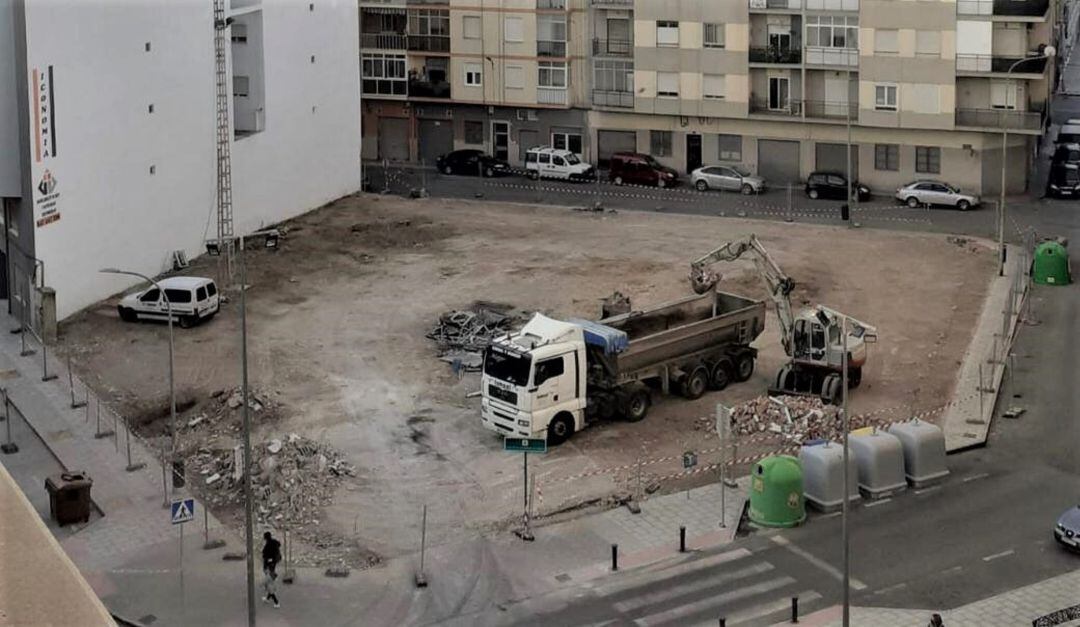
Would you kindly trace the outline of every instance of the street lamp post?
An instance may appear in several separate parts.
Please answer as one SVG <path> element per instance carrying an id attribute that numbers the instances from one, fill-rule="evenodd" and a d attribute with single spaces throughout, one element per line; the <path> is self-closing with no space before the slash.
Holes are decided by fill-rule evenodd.
<path id="1" fill-rule="evenodd" d="M 849 429 L 848 404 L 848 370 L 847 317 L 843 315 L 841 319 L 842 353 L 842 392 L 843 472 L 842 477 L 843 487 L 842 516 L 843 608 L 842 619 L 843 627 L 850 627 L 850 542 L 848 525 L 849 515 L 849 458 L 848 441 Z"/>
<path id="2" fill-rule="evenodd" d="M 998 207 L 998 232 L 999 254 L 999 276 L 1004 276 L 1004 270 L 1006 258 L 1006 252 L 1004 240 L 1006 201 L 1007 146 L 1008 130 L 1007 113 L 1002 114 L 1002 143 L 1000 193 Z M 1008 95 L 1012 87 L 1011 74 L 1017 66 L 1028 61 L 1041 58 L 1051 59 L 1056 53 L 1054 46 L 1045 46 L 1040 54 L 1020 59 L 1011 64 L 1006 73 L 1006 107 L 1008 103 Z M 1049 114 L 1049 99 L 1046 106 Z"/>
<path id="3" fill-rule="evenodd" d="M 165 301 L 166 307 L 169 343 L 168 344 L 169 367 L 168 369 L 170 404 L 171 454 L 169 462 L 175 460 L 177 440 L 177 425 L 174 368 L 174 348 L 173 313 L 170 301 L 166 292 L 157 281 L 141 273 L 113 268 L 104 268 L 99 271 L 103 273 L 133 276 L 141 279 L 155 286 Z M 163 499 L 163 507 L 169 507 L 168 491 L 166 486 Z M 166 464 L 163 445 L 162 449 L 163 471 Z M 174 493 L 175 491 L 175 477 L 174 479 Z"/>

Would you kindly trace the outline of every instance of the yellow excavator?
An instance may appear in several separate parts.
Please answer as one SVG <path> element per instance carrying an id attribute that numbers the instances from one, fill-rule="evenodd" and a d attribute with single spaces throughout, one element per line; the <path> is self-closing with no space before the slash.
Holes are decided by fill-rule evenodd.
<path id="1" fill-rule="evenodd" d="M 779 321 L 782 345 L 789 360 L 777 373 L 774 386 L 769 389 L 769 394 L 818 395 L 825 403 L 838 403 L 841 398 L 842 378 L 844 363 L 844 328 L 846 333 L 848 388 L 859 387 L 867 357 L 866 344 L 876 342 L 877 328 L 822 305 L 807 308 L 797 315 L 793 314 L 790 296 L 796 283 L 782 271 L 754 234 L 745 238 L 726 243 L 691 263 L 689 279 L 695 293 L 703 294 L 711 290 L 721 281 L 722 275 L 710 267 L 719 262 L 733 262 L 746 255 L 750 256 L 770 295 Z"/>

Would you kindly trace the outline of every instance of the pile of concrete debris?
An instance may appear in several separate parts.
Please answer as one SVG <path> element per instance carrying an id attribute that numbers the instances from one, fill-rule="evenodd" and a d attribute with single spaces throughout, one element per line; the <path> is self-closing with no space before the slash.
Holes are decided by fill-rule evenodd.
<path id="1" fill-rule="evenodd" d="M 820 398 L 808 396 L 780 396 L 755 398 L 733 408 L 731 417 L 732 423 L 732 432 L 738 435 L 745 435 L 768 432 L 797 441 L 802 441 L 823 438 L 835 440 L 842 437 L 842 423 L 837 406 L 824 404 Z"/>
<path id="2" fill-rule="evenodd" d="M 477 301 L 470 309 L 449 311 L 441 315 L 437 324 L 426 336 L 436 342 L 439 358 L 444 361 L 453 365 L 455 370 L 478 371 L 482 363 L 482 352 L 494 337 L 507 333 L 521 320 L 512 312 L 513 308 L 507 305 Z"/>
<path id="3" fill-rule="evenodd" d="M 242 390 L 238 388 L 230 390 L 220 389 L 211 394 L 212 401 L 199 407 L 193 416 L 180 425 L 180 430 L 202 431 L 209 428 L 214 436 L 227 434 L 216 432 L 225 431 L 229 435 L 236 435 L 240 433 L 242 424 L 239 418 L 242 414 L 243 398 Z M 248 405 L 253 417 L 257 416 L 260 421 L 265 421 L 268 415 L 273 415 L 278 408 L 278 403 L 271 399 L 269 393 L 248 389 Z"/>

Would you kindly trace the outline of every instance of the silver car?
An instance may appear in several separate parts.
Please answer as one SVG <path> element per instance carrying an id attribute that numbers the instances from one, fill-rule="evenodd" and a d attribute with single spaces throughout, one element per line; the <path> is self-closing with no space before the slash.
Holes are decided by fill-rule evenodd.
<path id="1" fill-rule="evenodd" d="M 740 166 L 709 165 L 696 169 L 691 174 L 691 182 L 698 191 L 706 191 L 712 189 L 738 191 L 745 195 L 761 193 L 765 191 L 766 185 L 764 178 L 752 175 Z"/>
<path id="2" fill-rule="evenodd" d="M 978 206 L 981 202 L 978 196 L 962 193 L 960 189 L 939 181 L 922 180 L 913 182 L 898 188 L 895 195 L 896 199 L 912 207 L 938 205 L 954 207 L 962 211 Z"/>
<path id="3" fill-rule="evenodd" d="M 1059 517 L 1054 529 L 1054 536 L 1057 542 L 1071 549 L 1075 550 L 1080 549 L 1080 506 L 1070 508 Z"/>

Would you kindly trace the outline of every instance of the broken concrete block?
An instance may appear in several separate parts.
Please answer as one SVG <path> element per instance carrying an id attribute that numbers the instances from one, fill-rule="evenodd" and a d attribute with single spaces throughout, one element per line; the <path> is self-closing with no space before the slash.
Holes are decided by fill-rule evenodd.
<path id="1" fill-rule="evenodd" d="M 281 440 L 276 438 L 271 440 L 266 449 L 272 454 L 276 454 L 280 452 L 282 448 L 283 444 Z"/>
<path id="2" fill-rule="evenodd" d="M 1021 407 L 1013 406 L 1001 414 L 1006 418 L 1018 418 L 1026 412 L 1026 409 Z"/>

